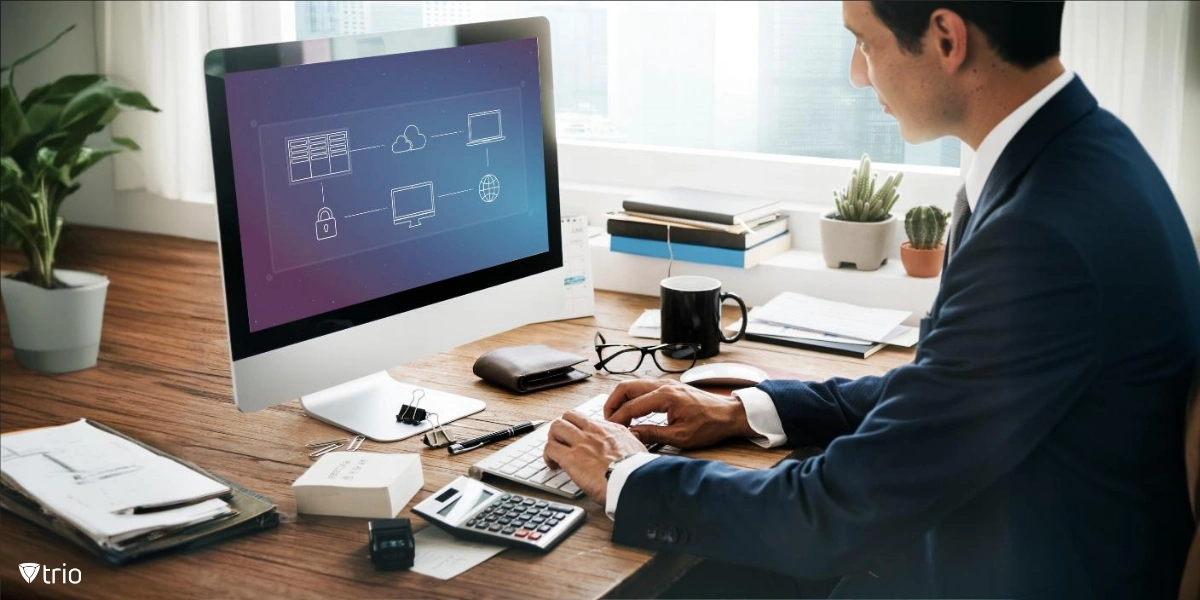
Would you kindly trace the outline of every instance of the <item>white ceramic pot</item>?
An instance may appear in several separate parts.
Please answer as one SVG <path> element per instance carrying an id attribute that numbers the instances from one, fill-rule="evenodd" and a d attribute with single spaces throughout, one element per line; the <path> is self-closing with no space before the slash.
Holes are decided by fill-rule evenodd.
<path id="1" fill-rule="evenodd" d="M 55 270 L 57 279 L 73 287 L 50 290 L 6 277 L 0 277 L 0 287 L 16 357 L 20 363 L 31 369 L 47 373 L 64 373 L 92 367 L 97 363 L 108 279 L 102 275 L 77 271 Z"/>
<path id="2" fill-rule="evenodd" d="M 833 218 L 833 212 L 822 216 L 820 223 L 822 250 L 825 262 L 829 268 L 838 268 L 846 264 L 852 265 L 860 271 L 871 271 L 879 269 L 887 260 L 888 256 L 894 245 L 896 226 L 896 216 L 890 215 L 885 221 L 868 223 L 844 221 Z"/>

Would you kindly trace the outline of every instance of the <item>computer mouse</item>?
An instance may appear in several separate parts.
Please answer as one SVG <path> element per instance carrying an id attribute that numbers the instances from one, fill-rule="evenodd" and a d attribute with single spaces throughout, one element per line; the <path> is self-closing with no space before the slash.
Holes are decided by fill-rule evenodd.
<path id="1" fill-rule="evenodd" d="M 761 369 L 748 365 L 736 363 L 712 363 L 693 367 L 681 375 L 680 379 L 682 383 L 699 386 L 741 386 L 752 387 L 769 378 L 768 374 Z"/>

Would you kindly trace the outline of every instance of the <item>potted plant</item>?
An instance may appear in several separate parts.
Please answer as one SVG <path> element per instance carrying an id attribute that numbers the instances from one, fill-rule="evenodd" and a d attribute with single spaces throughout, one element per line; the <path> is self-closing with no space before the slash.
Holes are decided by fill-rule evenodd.
<path id="1" fill-rule="evenodd" d="M 869 157 L 864 153 L 859 168 L 853 171 L 845 190 L 834 192 L 836 210 L 821 217 L 821 241 L 824 260 L 829 268 L 838 268 L 845 264 L 853 264 L 858 270 L 870 271 L 879 269 L 886 261 L 894 242 L 896 218 L 890 212 L 899 197 L 898 186 L 902 181 L 903 173 L 897 173 L 888 177 L 882 186 L 876 187 L 876 177 L 871 174 Z"/>
<path id="2" fill-rule="evenodd" d="M 905 225 L 908 241 L 901 244 L 901 257 L 903 265 L 910 276 L 927 278 L 939 275 L 942 269 L 945 252 L 942 241 L 950 214 L 934 206 L 917 206 L 906 212 Z"/>
<path id="3" fill-rule="evenodd" d="M 0 242 L 21 249 L 27 261 L 27 269 L 0 277 L 0 288 L 18 361 L 32 369 L 52 373 L 70 372 L 96 365 L 107 283 L 104 275 L 55 269 L 55 252 L 63 225 L 59 212 L 65 198 L 79 189 L 78 176 L 107 157 L 125 150 L 139 149 L 133 140 L 113 136 L 111 145 L 89 146 L 88 137 L 104 129 L 123 109 L 158 111 L 142 94 L 113 85 L 102 74 L 69 75 L 32 90 L 20 100 L 14 84 L 15 70 L 73 30 L 71 26 L 44 46 L 0 69 L 9 76 L 0 86 L 0 168 Z"/>

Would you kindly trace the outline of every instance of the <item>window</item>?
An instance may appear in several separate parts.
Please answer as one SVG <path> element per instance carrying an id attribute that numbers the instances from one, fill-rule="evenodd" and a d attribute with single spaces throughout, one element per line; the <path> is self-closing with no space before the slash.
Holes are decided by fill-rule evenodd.
<path id="1" fill-rule="evenodd" d="M 905 144 L 894 119 L 883 113 L 872 89 L 854 89 L 847 79 L 854 38 L 841 27 L 841 2 L 427 2 L 311 1 L 296 2 L 297 39 L 306 39 L 538 15 L 551 21 L 559 139 L 610 142 L 857 160 L 866 151 L 874 162 L 959 167 L 960 143 L 949 137 L 921 145 Z"/>

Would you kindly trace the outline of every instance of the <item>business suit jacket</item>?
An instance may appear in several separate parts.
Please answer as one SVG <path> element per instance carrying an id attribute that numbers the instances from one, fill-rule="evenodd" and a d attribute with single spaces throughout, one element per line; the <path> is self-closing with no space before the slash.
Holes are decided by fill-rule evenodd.
<path id="1" fill-rule="evenodd" d="M 775 403 L 790 445 L 828 445 L 823 455 L 761 471 L 741 470 L 715 462 L 663 456 L 632 472 L 620 494 L 613 540 L 644 547 L 685 552 L 808 578 L 844 576 L 835 596 L 885 596 L 1174 598 L 1192 530 L 1182 462 L 1182 420 L 1190 365 L 1200 357 L 1200 265 L 1180 210 L 1161 174 L 1127 127 L 1102 108 L 1077 77 L 1036 113 L 1000 155 L 944 277 L 914 362 L 877 377 L 809 383 L 770 380 L 761 385 Z"/>

